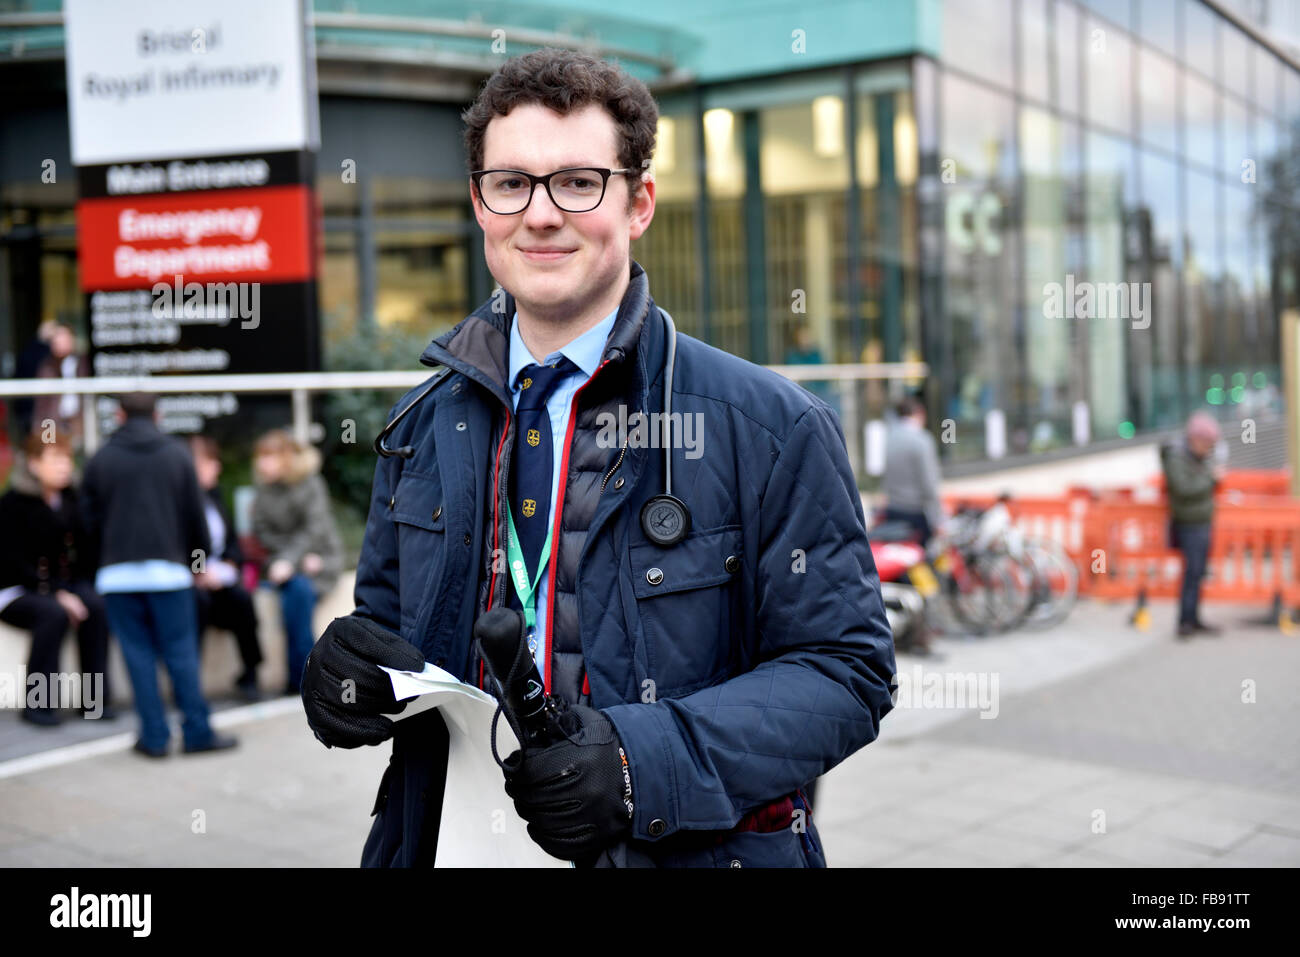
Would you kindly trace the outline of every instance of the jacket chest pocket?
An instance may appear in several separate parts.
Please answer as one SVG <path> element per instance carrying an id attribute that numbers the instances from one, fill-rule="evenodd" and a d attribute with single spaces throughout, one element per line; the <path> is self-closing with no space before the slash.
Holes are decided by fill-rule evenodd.
<path id="1" fill-rule="evenodd" d="M 445 538 L 446 517 L 441 482 L 436 474 L 404 471 L 390 500 L 389 519 L 393 521 L 396 533 L 401 613 L 404 622 L 416 620 L 426 594 L 442 561 Z"/>
<path id="2" fill-rule="evenodd" d="M 693 534 L 676 545 L 665 549 L 650 543 L 631 545 L 629 557 L 639 625 L 645 641 L 648 676 L 654 683 L 654 697 L 677 697 L 716 683 L 726 677 L 736 655 L 731 631 L 735 617 L 742 539 L 739 525 Z"/>

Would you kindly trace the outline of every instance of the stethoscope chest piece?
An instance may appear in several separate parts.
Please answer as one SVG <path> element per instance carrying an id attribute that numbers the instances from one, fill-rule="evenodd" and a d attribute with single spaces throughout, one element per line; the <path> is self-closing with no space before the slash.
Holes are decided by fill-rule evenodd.
<path id="1" fill-rule="evenodd" d="M 690 530 L 691 522 L 689 510 L 683 501 L 669 494 L 659 494 L 648 500 L 641 509 L 640 520 L 643 532 L 650 541 L 659 546 L 666 547 L 675 545 L 686 537 Z"/>

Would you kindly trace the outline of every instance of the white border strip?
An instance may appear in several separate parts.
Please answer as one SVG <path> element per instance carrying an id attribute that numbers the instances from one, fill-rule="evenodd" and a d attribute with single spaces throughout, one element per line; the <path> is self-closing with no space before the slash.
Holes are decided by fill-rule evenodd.
<path id="1" fill-rule="evenodd" d="M 136 732 L 124 732 L 0 762 L 0 780 L 6 779 L 119 751 L 131 750 L 137 738 Z M 302 710 L 301 699 L 286 696 L 267 701 L 258 702 L 212 713 L 210 723 L 215 728 L 224 728 L 263 719 L 277 717 Z M 172 732 L 179 733 L 179 721 L 172 723 Z"/>

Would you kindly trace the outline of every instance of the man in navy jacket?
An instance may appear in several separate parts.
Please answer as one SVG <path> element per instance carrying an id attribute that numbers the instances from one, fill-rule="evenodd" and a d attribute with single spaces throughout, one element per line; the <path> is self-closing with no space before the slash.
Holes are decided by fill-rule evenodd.
<path id="1" fill-rule="evenodd" d="M 444 368 L 386 442 L 411 453 L 379 459 L 357 579 L 355 614 L 335 621 L 311 653 L 302 690 L 310 726 L 328 747 L 394 742 L 362 860 L 368 866 L 429 866 L 435 857 L 448 734 L 436 710 L 393 725 L 385 715 L 400 710 L 378 665 L 419 670 L 427 660 L 478 686 L 486 683 L 472 640 L 473 622 L 489 608 L 529 608 L 529 641 L 548 691 L 569 707 L 568 738 L 508 758 L 504 786 L 536 842 L 555 857 L 595 866 L 824 866 L 825 858 L 802 789 L 876 736 L 891 704 L 894 655 L 858 494 L 837 419 L 825 403 L 781 377 L 681 334 L 677 340 L 674 389 L 673 493 L 690 508 L 689 532 L 674 545 L 655 544 L 641 524 L 642 505 L 665 489 L 664 451 L 641 417 L 663 409 L 667 324 L 629 250 L 653 217 L 655 185 L 648 172 L 658 111 L 642 83 L 587 55 L 542 49 L 505 63 L 465 115 L 473 201 L 489 267 L 503 288 L 460 324 L 431 343 L 420 361 Z M 537 518 L 547 540 L 535 562 L 527 553 L 527 521 Z M 533 586 L 506 573 L 521 554 Z M 408 409 L 428 383 L 401 399 L 393 412 Z M 491 809 L 485 809 L 484 840 L 491 841 Z"/>

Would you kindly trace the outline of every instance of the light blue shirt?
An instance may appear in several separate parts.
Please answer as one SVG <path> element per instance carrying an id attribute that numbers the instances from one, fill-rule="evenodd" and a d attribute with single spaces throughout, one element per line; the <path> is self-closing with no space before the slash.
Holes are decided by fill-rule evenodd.
<path id="1" fill-rule="evenodd" d="M 193 586 L 193 577 L 189 568 L 181 564 L 159 559 L 118 563 L 102 567 L 97 572 L 95 590 L 101 594 L 132 592 L 154 592 L 186 589 Z"/>
<path id="2" fill-rule="evenodd" d="M 543 364 L 550 364 L 565 356 L 581 370 L 558 380 L 546 403 L 551 428 L 552 446 L 552 485 L 547 527 L 553 527 L 565 441 L 573 398 L 579 388 L 589 380 L 600 363 L 604 348 L 617 314 L 617 308 L 595 326 L 559 350 L 544 357 Z M 537 622 L 531 645 L 540 673 L 544 676 L 547 651 L 547 609 L 549 590 L 549 571 L 542 573 L 536 594 Z M 518 332 L 517 312 L 511 322 L 508 380 L 511 386 L 512 408 L 517 408 L 520 390 L 515 384 L 516 377 L 523 368 L 538 361 L 528 350 Z M 552 562 L 555 558 L 553 541 Z"/>

